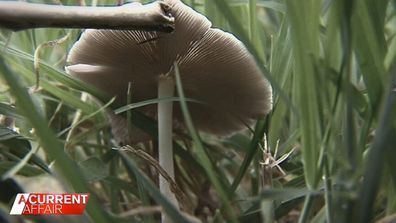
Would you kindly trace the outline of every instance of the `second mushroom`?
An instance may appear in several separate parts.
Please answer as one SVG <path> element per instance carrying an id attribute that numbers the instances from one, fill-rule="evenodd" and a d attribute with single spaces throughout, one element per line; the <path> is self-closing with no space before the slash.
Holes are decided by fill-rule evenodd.
<path id="1" fill-rule="evenodd" d="M 262 117 L 269 113 L 272 107 L 272 92 L 270 86 L 251 55 L 240 41 L 231 34 L 211 27 L 210 21 L 206 18 L 178 0 L 164 0 L 171 7 L 170 11 L 175 20 L 175 31 L 169 34 L 157 32 L 138 31 L 132 30 L 125 31 L 107 30 L 86 30 L 72 48 L 67 59 L 69 65 L 66 69 L 68 73 L 109 93 L 116 96 L 119 103 L 126 103 L 128 83 L 131 82 L 133 86 L 132 102 L 142 101 L 157 98 L 173 97 L 175 93 L 175 84 L 173 76 L 174 62 L 178 65 L 183 89 L 187 98 L 194 99 L 203 103 L 188 103 L 190 113 L 195 127 L 199 130 L 220 136 L 226 136 L 241 130 L 246 129 L 246 125 L 251 125 L 257 118 Z M 155 105 L 149 105 L 138 109 L 143 113 L 158 120 L 159 135 L 158 133 L 159 162 L 165 171 L 174 179 L 174 166 L 172 146 L 172 139 L 173 129 L 184 129 L 184 123 L 183 116 L 179 104 L 164 100 Z M 122 117 L 111 114 L 113 132 L 124 143 L 132 144 L 141 141 L 144 134 L 128 133 L 125 121 Z M 166 180 L 160 176 L 160 191 L 177 206 L 177 201 Z"/>

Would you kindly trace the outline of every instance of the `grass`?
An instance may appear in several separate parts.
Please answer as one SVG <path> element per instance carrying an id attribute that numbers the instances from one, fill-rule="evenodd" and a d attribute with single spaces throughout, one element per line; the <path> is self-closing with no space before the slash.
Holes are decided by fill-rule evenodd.
<path id="1" fill-rule="evenodd" d="M 396 107 L 395 100 L 396 72 L 396 2 L 383 0 L 344 1 L 340 0 L 307 1 L 277 0 L 189 0 L 183 1 L 208 17 L 215 26 L 231 32 L 243 41 L 274 88 L 274 107 L 270 115 L 258 121 L 251 131 L 242 132 L 228 138 L 221 139 L 195 131 L 185 102 L 195 99 L 183 98 L 182 84 L 178 83 L 179 98 L 170 98 L 165 100 L 180 101 L 190 134 L 181 134 L 174 142 L 176 161 L 177 184 L 189 198 L 181 204 L 186 212 L 206 222 L 259 222 L 266 221 L 291 222 L 376 222 L 386 218 L 396 220 L 396 165 L 394 161 L 396 140 Z M 54 179 L 61 179 L 69 191 L 90 192 L 92 196 L 86 214 L 95 222 L 158 222 L 158 212 L 147 211 L 158 204 L 177 222 L 189 222 L 190 218 L 173 208 L 156 187 L 156 174 L 148 163 L 141 157 L 116 148 L 104 110 L 105 106 L 124 112 L 131 113 L 129 117 L 136 126 L 155 136 L 157 127 L 154 121 L 133 110 L 137 107 L 159 102 L 155 99 L 119 108 L 112 103 L 112 97 L 66 75 L 63 69 L 68 50 L 78 38 L 81 30 L 61 29 L 38 29 L 13 33 L 0 29 L 0 104 L 1 124 L 7 124 L 12 117 L 15 132 L 3 127 L 0 132 L 0 172 L 3 185 L 6 177 L 17 181 L 24 175 L 33 186 L 40 174 L 53 173 Z M 262 150 L 267 145 L 276 160 L 294 150 L 283 162 L 264 167 Z M 155 158 L 155 144 L 147 143 L 138 146 Z M 82 100 L 81 92 L 87 92 L 105 103 L 103 107 L 91 99 Z M 36 83 L 35 61 L 39 63 L 39 89 L 34 91 Z M 50 48 L 47 42 L 59 39 L 68 35 L 67 39 Z M 8 200 L 2 199 L 1 212 L 7 213 Z M 263 176 L 271 176 L 271 185 L 263 184 Z M 98 4 L 117 4 L 113 1 L 99 0 Z M 74 2 L 61 1 L 66 5 Z"/>

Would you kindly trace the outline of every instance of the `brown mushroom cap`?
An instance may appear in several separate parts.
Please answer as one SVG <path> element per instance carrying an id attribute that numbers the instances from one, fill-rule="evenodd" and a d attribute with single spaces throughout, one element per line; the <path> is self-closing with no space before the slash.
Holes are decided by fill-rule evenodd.
<path id="1" fill-rule="evenodd" d="M 222 136 L 244 129 L 256 119 L 269 113 L 272 107 L 272 91 L 268 82 L 264 77 L 251 55 L 239 40 L 232 35 L 217 29 L 210 28 L 212 24 L 203 16 L 177 0 L 166 0 L 165 2 L 171 5 L 171 13 L 175 18 L 175 31 L 170 34 L 140 31 L 90 30 L 86 30 L 72 48 L 67 60 L 70 65 L 66 69 L 70 74 L 111 94 L 116 95 L 119 101 L 125 103 L 128 82 L 132 82 L 132 102 L 157 98 L 158 75 L 169 73 L 172 69 L 174 61 L 178 64 L 183 87 L 186 97 L 198 100 L 205 104 L 189 102 L 189 109 L 196 128 L 200 130 Z M 183 127 L 183 117 L 178 103 L 174 103 L 174 119 L 176 127 Z M 145 106 L 139 110 L 156 119 L 156 112 L 157 106 Z"/>

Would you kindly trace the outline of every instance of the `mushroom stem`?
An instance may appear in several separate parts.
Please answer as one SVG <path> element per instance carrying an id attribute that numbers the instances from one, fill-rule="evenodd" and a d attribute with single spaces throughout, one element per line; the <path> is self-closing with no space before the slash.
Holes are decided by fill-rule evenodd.
<path id="1" fill-rule="evenodd" d="M 158 136 L 159 164 L 167 173 L 173 180 L 175 179 L 174 170 L 173 149 L 172 140 L 173 108 L 173 103 L 170 101 L 163 101 L 158 103 Z M 158 83 L 158 98 L 172 97 L 174 94 L 174 88 L 175 86 L 173 78 L 169 75 L 160 75 Z M 159 182 L 160 190 L 163 195 L 170 200 L 171 203 L 178 207 L 178 203 L 175 194 L 171 191 L 169 182 L 159 174 Z M 162 216 L 162 223 L 168 223 L 173 221 L 169 217 L 164 214 Z"/>

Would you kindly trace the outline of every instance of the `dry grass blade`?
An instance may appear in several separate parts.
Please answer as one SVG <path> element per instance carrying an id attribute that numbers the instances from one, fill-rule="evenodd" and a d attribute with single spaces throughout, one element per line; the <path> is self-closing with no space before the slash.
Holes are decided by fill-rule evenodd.
<path id="1" fill-rule="evenodd" d="M 158 161 L 150 155 L 144 151 L 140 149 L 136 149 L 131 146 L 127 145 L 120 148 L 118 150 L 122 151 L 126 151 L 134 154 L 140 158 L 144 160 L 149 164 L 156 169 L 156 171 L 166 179 L 169 183 L 171 187 L 172 192 L 174 192 L 177 198 L 181 205 L 182 210 L 191 213 L 193 209 L 192 204 L 188 201 L 187 197 L 183 191 L 161 166 L 160 165 Z"/>

